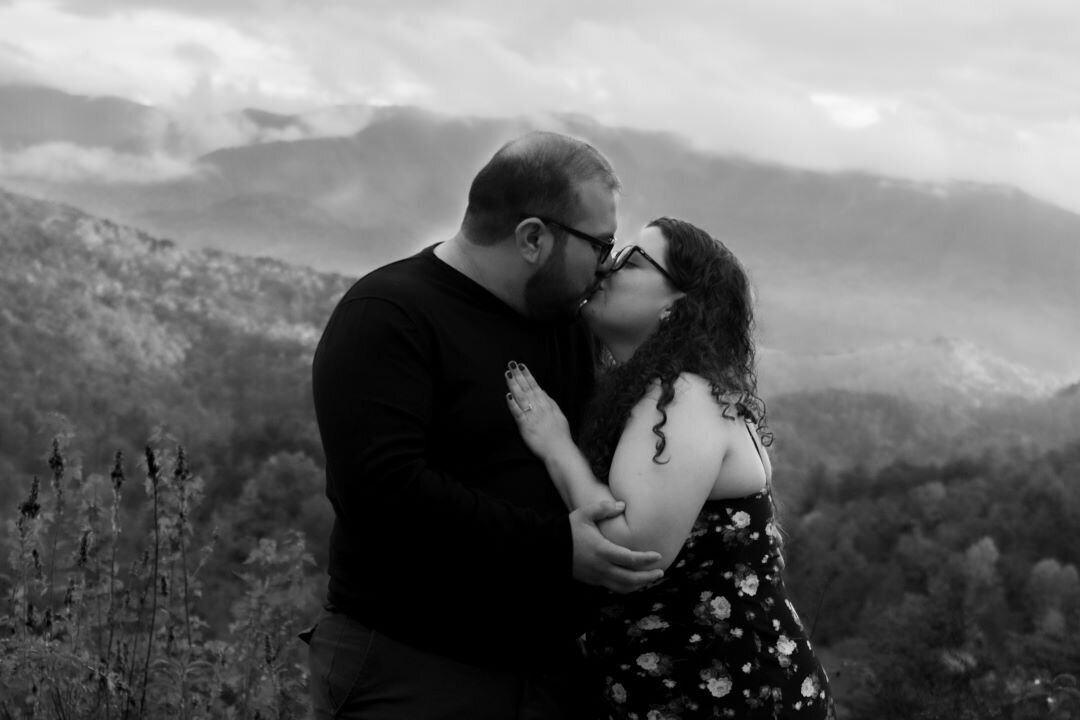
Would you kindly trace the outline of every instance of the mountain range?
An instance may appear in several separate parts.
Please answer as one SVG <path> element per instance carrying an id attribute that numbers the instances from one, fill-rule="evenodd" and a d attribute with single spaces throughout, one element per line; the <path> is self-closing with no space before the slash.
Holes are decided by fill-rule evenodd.
<path id="1" fill-rule="evenodd" d="M 0 410 L 0 478 L 32 471 L 53 432 L 75 432 L 97 455 L 87 460 L 105 467 L 113 450 L 135 451 L 151 427 L 166 427 L 218 474 L 218 493 L 238 487 L 268 452 L 302 452 L 315 459 L 321 455 L 310 404 L 310 359 L 324 321 L 353 278 L 267 258 L 254 258 L 216 250 L 183 248 L 167 239 L 64 205 L 0 190 L 0 385 L 6 392 Z M 1012 364 L 962 341 L 939 339 L 829 355 L 785 353 L 767 348 L 762 355 L 770 424 L 781 440 L 774 452 L 776 469 L 793 487 L 818 467 L 841 469 L 857 462 L 873 469 L 899 459 L 927 462 L 1018 444 L 1052 448 L 1080 436 L 1080 394 L 1073 385 L 1052 390 Z M 13 489 L 0 481 L 0 502 Z"/>
<path id="2" fill-rule="evenodd" d="M 878 363 L 911 350 L 994 371 L 982 378 L 999 394 L 1044 393 L 1080 376 L 1080 216 L 1011 188 L 967 183 L 925 184 L 857 172 L 821 173 L 701 151 L 672 135 L 602 125 L 578 116 L 490 119 L 448 117 L 406 107 L 336 107 L 291 116 L 252 109 L 198 120 L 116 98 L 92 99 L 26 86 L 0 88 L 0 184 L 26 194 L 67 203 L 170 240 L 184 248 L 211 248 L 354 275 L 452 235 L 463 211 L 465 191 L 473 174 L 501 143 L 532 127 L 559 129 L 590 140 L 611 158 L 623 182 L 619 224 L 625 237 L 653 216 L 673 215 L 696 222 L 724 240 L 746 262 L 757 288 L 764 375 L 770 375 L 768 357 L 798 356 L 809 364 Z M 55 167 L 88 152 L 108 153 L 83 173 L 59 172 Z M 128 168 L 120 178 L 90 171 L 101 166 Z M 844 374 L 852 389 L 862 389 L 868 376 Z M 774 387 L 788 389 L 778 376 Z"/>

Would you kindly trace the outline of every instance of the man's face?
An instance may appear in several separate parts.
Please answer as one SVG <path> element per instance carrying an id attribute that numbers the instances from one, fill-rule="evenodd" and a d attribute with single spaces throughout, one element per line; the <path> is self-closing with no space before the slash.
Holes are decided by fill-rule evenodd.
<path id="1" fill-rule="evenodd" d="M 599 250 L 590 242 L 563 231 L 559 231 L 555 246 L 547 261 L 526 284 L 525 293 L 526 306 L 531 316 L 545 319 L 574 317 L 580 303 L 594 284 L 599 266 Z M 617 226 L 615 193 L 602 180 L 592 180 L 577 186 L 582 208 L 576 218 L 557 219 L 573 228 L 596 238 L 604 239 L 613 238 Z"/>

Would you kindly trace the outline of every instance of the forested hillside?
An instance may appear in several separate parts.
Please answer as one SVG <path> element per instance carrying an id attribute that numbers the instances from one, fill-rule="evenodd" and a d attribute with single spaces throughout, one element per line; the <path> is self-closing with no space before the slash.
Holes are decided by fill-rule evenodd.
<path id="1" fill-rule="evenodd" d="M 39 602 L 29 625 L 47 635 L 44 602 L 90 623 L 94 599 L 112 598 L 106 559 L 114 547 L 124 559 L 124 584 L 144 592 L 156 585 L 141 548 L 162 526 L 161 562 L 198 569 L 198 593 L 160 600 L 176 624 L 151 626 L 141 642 L 176 660 L 172 634 L 186 627 L 199 658 L 257 657 L 237 639 L 261 622 L 269 654 L 296 652 L 289 633 L 313 612 L 321 592 L 330 509 L 322 495 L 322 459 L 310 401 L 310 360 L 322 325 L 352 278 L 214 251 L 182 249 L 169 241 L 66 207 L 0 191 L 0 475 L 0 541 L 13 566 L 0 573 L 0 590 L 7 599 Z M 1080 524 L 1080 394 L 1072 384 L 1049 396 L 970 396 L 964 391 L 932 398 L 817 386 L 767 397 L 791 591 L 832 669 L 845 718 L 1076 717 L 1078 694 L 1070 677 L 1080 674 L 1080 556 L 1072 537 Z M 204 670 L 192 692 L 234 704 L 237 698 L 213 689 L 214 677 L 239 692 L 251 682 Z M 277 681 L 302 686 L 302 670 L 284 655 L 272 663 Z M 72 598 L 86 598 L 78 616 L 61 590 L 67 577 L 78 578 Z M 965 376 L 940 370 L 949 353 L 934 355 L 938 382 Z M 125 532 L 110 532 L 108 509 L 113 502 Z M 41 558 L 30 553 L 34 522 L 40 524 Z M 153 522 L 162 513 L 185 512 L 174 524 Z M 797 388 L 798 367 L 788 364 L 787 388 Z M 135 481 L 114 493 L 117 471 Z M 855 355 L 841 358 L 846 375 L 857 369 Z M 148 443 L 166 468 L 154 474 Z M 186 449 L 182 471 L 174 470 L 178 444 Z M 261 567 L 280 585 L 260 585 Z M 261 707 L 285 706 L 269 695 Z M 185 561 L 175 547 L 192 549 Z M 127 657 L 130 678 L 138 664 Z"/>
<path id="2" fill-rule="evenodd" d="M 905 720 L 911 718 L 1076 718 L 1080 712 L 1080 577 L 1080 548 L 1074 538 L 1080 523 L 1080 442 L 1079 438 L 1057 452 L 1036 452 L 1013 446 L 939 463 L 896 463 L 873 473 L 857 470 L 815 477 L 813 500 L 800 516 L 788 516 L 786 549 L 788 584 L 816 642 L 831 649 L 825 654 L 845 710 L 851 717 Z"/>
<path id="3" fill-rule="evenodd" d="M 310 421 L 309 364 L 321 326 L 349 280 L 271 261 L 246 258 L 210 251 L 181 251 L 169 242 L 65 207 L 0 192 L 0 374 L 7 400 L 0 407 L 0 492 L 10 493 L 8 477 L 31 472 L 55 429 L 66 427 L 79 435 L 93 465 L 105 464 L 115 450 L 138 451 L 152 427 L 160 426 L 184 440 L 208 464 L 200 470 L 225 494 L 237 495 L 240 484 L 272 450 L 305 452 L 314 457 L 317 447 Z M 57 414 L 68 420 L 58 425 Z"/>

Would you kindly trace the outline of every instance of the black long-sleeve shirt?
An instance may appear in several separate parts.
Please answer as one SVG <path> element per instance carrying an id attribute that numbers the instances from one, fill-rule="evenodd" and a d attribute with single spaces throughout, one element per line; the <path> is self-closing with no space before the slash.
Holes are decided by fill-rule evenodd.
<path id="1" fill-rule="evenodd" d="M 432 248 L 368 274 L 351 287 L 332 314 L 316 352 L 313 368 L 315 409 L 326 456 L 327 492 L 337 517 L 331 534 L 328 603 L 396 639 L 436 653 L 485 664 L 544 662 L 559 658 L 583 627 L 584 588 L 571 580 L 572 547 L 567 512 L 544 467 L 525 445 L 506 406 L 504 372 L 510 360 L 522 361 L 565 412 L 574 431 L 592 384 L 591 357 L 586 332 L 582 326 L 540 324 L 520 315 L 489 292 L 437 258 Z"/>

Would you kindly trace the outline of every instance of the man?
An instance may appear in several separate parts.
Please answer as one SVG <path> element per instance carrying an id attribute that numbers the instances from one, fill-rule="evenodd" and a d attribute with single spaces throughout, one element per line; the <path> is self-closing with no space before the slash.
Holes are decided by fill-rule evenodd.
<path id="1" fill-rule="evenodd" d="M 474 178 L 460 232 L 448 241 L 366 275 L 347 292 L 330 319 L 316 353 L 313 369 L 315 407 L 327 461 L 327 492 L 335 511 L 330 551 L 327 611 L 309 636 L 312 692 L 317 717 L 497 720 L 573 718 L 587 706 L 574 639 L 584 630 L 583 582 L 627 593 L 657 579 L 660 572 L 640 570 L 659 557 L 615 546 L 600 535 L 595 522 L 622 511 L 617 506 L 596 506 L 568 515 L 544 467 L 524 445 L 505 404 L 504 372 L 509 361 L 524 362 L 576 425 L 591 388 L 592 357 L 586 333 L 573 316 L 610 252 L 616 225 L 616 178 L 606 158 L 585 142 L 553 133 L 532 133 L 505 145 Z"/>

